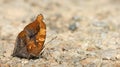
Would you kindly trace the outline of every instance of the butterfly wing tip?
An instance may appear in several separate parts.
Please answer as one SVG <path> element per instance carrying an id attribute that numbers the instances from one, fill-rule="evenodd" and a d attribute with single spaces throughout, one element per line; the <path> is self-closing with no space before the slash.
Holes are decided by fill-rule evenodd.
<path id="1" fill-rule="evenodd" d="M 39 14 L 37 17 L 37 19 L 43 20 L 44 18 L 42 14 Z"/>

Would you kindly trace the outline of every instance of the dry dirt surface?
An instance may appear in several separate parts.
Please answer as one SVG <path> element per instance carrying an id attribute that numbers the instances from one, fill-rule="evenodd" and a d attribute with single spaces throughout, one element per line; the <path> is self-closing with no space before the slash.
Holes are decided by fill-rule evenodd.
<path id="1" fill-rule="evenodd" d="M 0 67 L 120 67 L 120 0 L 0 0 Z M 33 21 L 36 17 L 40 13 L 44 15 L 44 20 L 47 26 L 47 35 L 45 43 L 45 49 L 42 55 L 39 59 L 29 59 L 31 60 L 25 59 L 21 59 L 16 57 L 12 57 L 11 55 L 13 51 L 15 43 L 16 38 L 19 32 L 28 24 Z"/>

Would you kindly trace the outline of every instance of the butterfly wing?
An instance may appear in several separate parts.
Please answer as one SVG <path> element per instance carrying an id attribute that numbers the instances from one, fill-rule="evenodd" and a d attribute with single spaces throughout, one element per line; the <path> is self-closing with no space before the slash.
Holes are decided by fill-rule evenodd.
<path id="1" fill-rule="evenodd" d="M 14 50 L 12 55 L 15 56 L 25 58 L 31 58 L 32 56 L 37 57 L 38 57 L 39 53 L 42 51 L 46 36 L 46 26 L 44 22 L 41 20 L 43 20 L 43 16 L 42 15 L 38 15 L 36 20 L 33 22 L 27 25 L 22 32 L 21 31 L 17 37 Z"/>
<path id="2" fill-rule="evenodd" d="M 21 58 L 29 56 L 28 52 L 27 51 L 26 47 L 27 43 L 26 45 L 27 41 L 26 42 L 27 38 L 27 35 L 26 37 L 25 31 L 21 31 L 18 36 L 17 36 L 14 50 L 12 56 L 14 56 L 21 57 Z"/>

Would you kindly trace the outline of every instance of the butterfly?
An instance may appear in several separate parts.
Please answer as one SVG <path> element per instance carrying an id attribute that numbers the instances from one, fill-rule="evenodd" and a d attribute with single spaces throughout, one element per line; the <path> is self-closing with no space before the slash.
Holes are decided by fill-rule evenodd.
<path id="1" fill-rule="evenodd" d="M 31 58 L 35 58 L 39 57 L 40 52 L 43 50 L 44 44 L 46 37 L 46 25 L 43 20 L 44 18 L 42 14 L 39 14 L 34 21 L 26 26 L 25 27 L 18 35 L 16 39 L 15 45 L 12 56 L 15 57 L 26 58 L 30 59 Z"/>

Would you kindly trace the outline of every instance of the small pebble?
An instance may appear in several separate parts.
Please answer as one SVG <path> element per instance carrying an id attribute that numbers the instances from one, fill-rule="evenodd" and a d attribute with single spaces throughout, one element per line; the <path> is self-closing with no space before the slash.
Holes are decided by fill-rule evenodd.
<path id="1" fill-rule="evenodd" d="M 73 23 L 69 25 L 69 30 L 74 31 L 77 29 L 76 23 Z"/>

